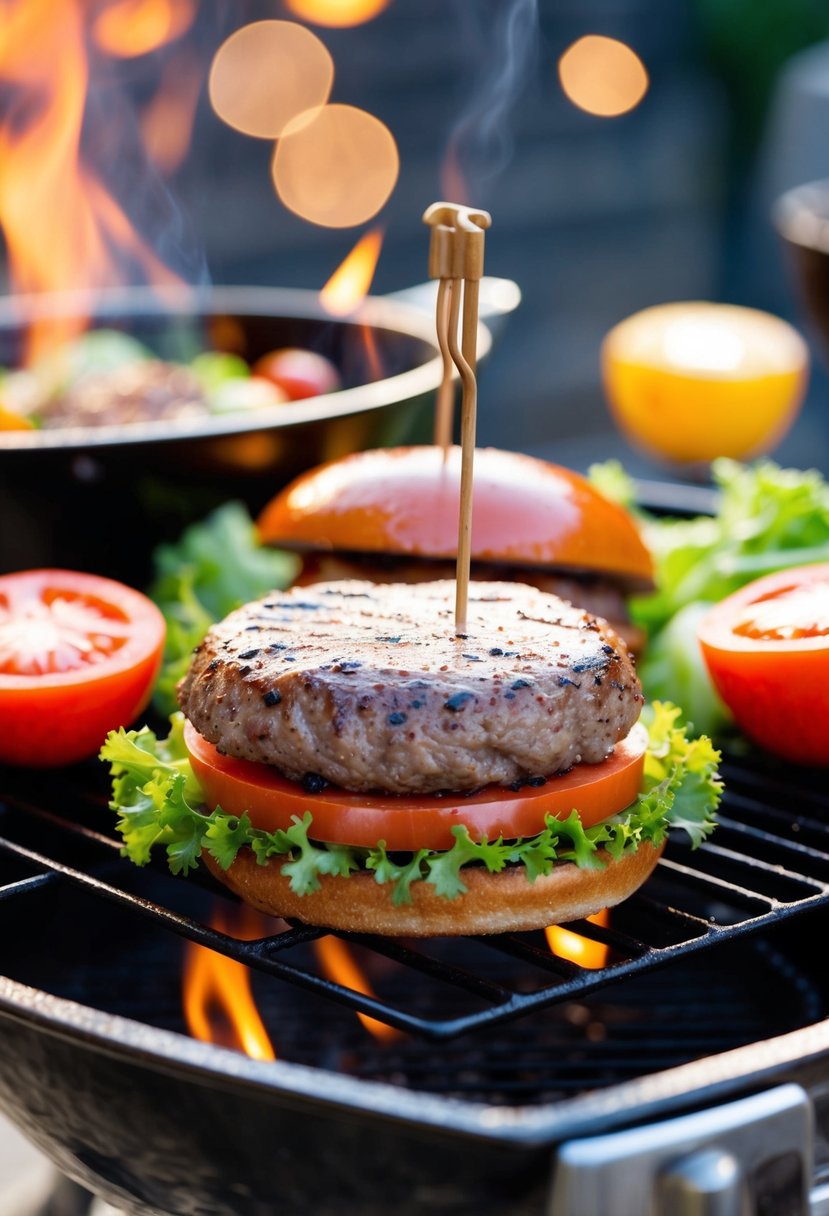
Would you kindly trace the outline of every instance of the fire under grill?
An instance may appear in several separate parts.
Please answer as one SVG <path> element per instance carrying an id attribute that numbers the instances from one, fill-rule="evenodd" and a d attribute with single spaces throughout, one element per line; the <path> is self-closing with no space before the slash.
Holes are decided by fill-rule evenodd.
<path id="1" fill-rule="evenodd" d="M 342 934 L 373 995 L 357 991 L 325 974 L 313 946 L 327 931 L 275 922 L 268 935 L 249 941 L 211 927 L 213 909 L 233 900 L 206 875 L 176 880 L 159 864 L 140 871 L 121 857 L 106 799 L 106 777 L 97 764 L 58 774 L 17 774 L 7 778 L 0 806 L 0 924 L 7 977 L 45 992 L 166 1030 L 185 1033 L 180 981 L 183 949 L 190 940 L 244 963 L 251 969 L 254 999 L 280 1059 L 434 1093 L 506 1105 L 552 1101 L 706 1057 L 813 1023 L 826 1014 L 821 974 L 777 938 L 786 921 L 829 904 L 829 798 L 817 773 L 785 774 L 756 753 L 728 753 L 722 766 L 727 789 L 716 834 L 695 852 L 680 839 L 672 840 L 654 875 L 640 892 L 612 912 L 608 928 L 580 921 L 569 928 L 608 947 L 606 965 L 590 970 L 552 954 L 543 932 L 487 938 L 409 941 Z M 393 1030 L 376 1039 L 357 1016 L 366 1015 Z"/>

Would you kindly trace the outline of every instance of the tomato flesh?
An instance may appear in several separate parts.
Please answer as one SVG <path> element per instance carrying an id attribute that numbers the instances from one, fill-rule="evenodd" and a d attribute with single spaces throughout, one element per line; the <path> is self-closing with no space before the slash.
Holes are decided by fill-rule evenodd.
<path id="1" fill-rule="evenodd" d="M 69 764 L 95 754 L 109 730 L 131 723 L 148 702 L 161 659 L 165 635 L 164 619 L 158 609 L 142 594 L 115 581 L 78 572 L 59 570 L 36 570 L 0 576 L 0 762 L 39 767 Z"/>
<path id="2" fill-rule="evenodd" d="M 382 840 L 389 849 L 410 852 L 422 848 L 444 850 L 454 845 L 453 826 L 465 825 L 474 840 L 531 837 L 543 830 L 547 814 L 566 819 L 575 808 L 586 828 L 631 805 L 641 788 L 648 732 L 638 724 L 603 763 L 577 766 L 567 774 L 550 777 L 541 787 L 524 786 L 517 790 L 492 786 L 470 795 L 410 796 L 356 794 L 333 786 L 313 795 L 267 766 L 222 755 L 187 722 L 184 735 L 191 762 L 209 808 L 240 816 L 247 811 L 254 827 L 270 832 L 291 827 L 293 816 L 301 817 L 307 810 L 313 814 L 312 838 L 331 843 L 372 847 Z"/>
<path id="3" fill-rule="evenodd" d="M 758 601 L 747 609 L 743 620 L 737 621 L 734 626 L 734 632 L 740 636 L 763 640 L 777 640 L 824 637 L 829 636 L 829 581 L 813 583 L 803 587 L 787 587 L 776 593 Z"/>
<path id="4" fill-rule="evenodd" d="M 738 726 L 748 737 L 772 753 L 802 764 L 829 765 L 829 562 L 777 572 L 748 584 L 713 608 L 700 623 L 698 637 L 711 678 Z"/>
<path id="5" fill-rule="evenodd" d="M 0 673 L 31 675 L 77 670 L 104 661 L 119 650 L 130 636 L 129 622 L 121 611 L 95 598 L 56 588 L 39 589 L 32 582 L 0 592 Z"/>

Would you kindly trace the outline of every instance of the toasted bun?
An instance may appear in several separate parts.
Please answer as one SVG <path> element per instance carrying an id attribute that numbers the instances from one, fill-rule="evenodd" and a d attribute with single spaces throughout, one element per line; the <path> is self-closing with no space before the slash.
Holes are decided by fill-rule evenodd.
<path id="1" fill-rule="evenodd" d="M 262 542 L 304 551 L 311 550 L 398 554 L 426 558 L 452 558 L 456 554 L 459 504 L 460 448 L 450 448 L 447 459 L 436 445 L 362 451 L 311 470 L 292 482 L 265 507 L 257 523 Z M 530 456 L 485 447 L 475 452 L 471 558 L 475 560 L 610 575 L 633 586 L 650 587 L 653 581 L 652 559 L 631 516 L 620 506 L 605 498 L 577 473 Z"/>
<path id="2" fill-rule="evenodd" d="M 467 892 L 452 900 L 439 895 L 431 884 L 420 881 L 411 886 L 412 903 L 394 906 L 389 885 L 378 884 L 372 874 L 361 872 L 348 877 L 322 876 L 318 891 L 300 896 L 291 891 L 288 878 L 279 872 L 286 858 L 278 857 L 261 866 L 249 848 L 242 849 L 226 872 L 207 854 L 202 855 L 210 871 L 246 903 L 269 915 L 345 931 L 412 937 L 483 935 L 536 929 L 581 918 L 624 901 L 650 876 L 664 848 L 642 843 L 637 851 L 614 861 L 605 851 L 596 855 L 605 864 L 603 869 L 587 870 L 568 862 L 555 867 L 550 875 L 529 882 L 522 866 L 491 875 L 484 868 L 471 867 L 462 871 Z"/>

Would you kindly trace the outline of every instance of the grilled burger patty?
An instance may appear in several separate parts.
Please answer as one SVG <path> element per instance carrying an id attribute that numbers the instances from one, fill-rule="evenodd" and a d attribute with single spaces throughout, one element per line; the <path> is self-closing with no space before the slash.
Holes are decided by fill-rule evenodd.
<path id="1" fill-rule="evenodd" d="M 603 760 L 638 719 L 644 697 L 623 641 L 604 623 L 563 600 L 518 583 L 471 582 L 467 633 L 454 635 L 454 580 L 428 583 L 378 586 L 360 580 L 325 583 L 269 595 L 236 611 L 209 631 L 178 690 L 181 708 L 203 736 L 228 755 L 273 765 L 289 778 L 316 785 L 320 778 L 350 790 L 407 793 L 471 790 L 490 783 L 507 785 Z"/>

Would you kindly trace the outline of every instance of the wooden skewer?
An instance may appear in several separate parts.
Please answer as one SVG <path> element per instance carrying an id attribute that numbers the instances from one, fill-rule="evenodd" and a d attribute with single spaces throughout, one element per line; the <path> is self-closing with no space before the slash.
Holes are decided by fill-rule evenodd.
<path id="1" fill-rule="evenodd" d="M 433 438 L 435 445 L 442 447 L 446 458 L 452 442 L 452 432 L 454 409 L 454 395 L 453 362 L 448 341 L 451 305 L 456 294 L 457 282 L 451 279 L 441 279 L 439 282 L 436 309 L 437 313 L 437 337 L 443 360 L 443 376 L 437 395 Z"/>
<path id="2" fill-rule="evenodd" d="M 446 374 L 446 350 L 457 368 L 462 383 L 461 456 L 461 477 L 456 574 L 455 631 L 458 636 L 466 635 L 471 553 L 471 529 L 474 457 L 476 430 L 477 392 L 476 371 L 479 281 L 483 274 L 484 232 L 492 223 L 487 212 L 447 203 L 436 203 L 427 209 L 423 220 L 432 227 L 429 266 L 430 276 L 440 280 L 437 303 L 437 329 L 439 345 L 444 357 L 444 378 L 438 400 L 435 435 L 447 453 L 451 442 L 452 416 L 452 385 Z M 458 345 L 458 326 L 461 308 L 461 288 L 463 293 L 462 346 Z"/>

